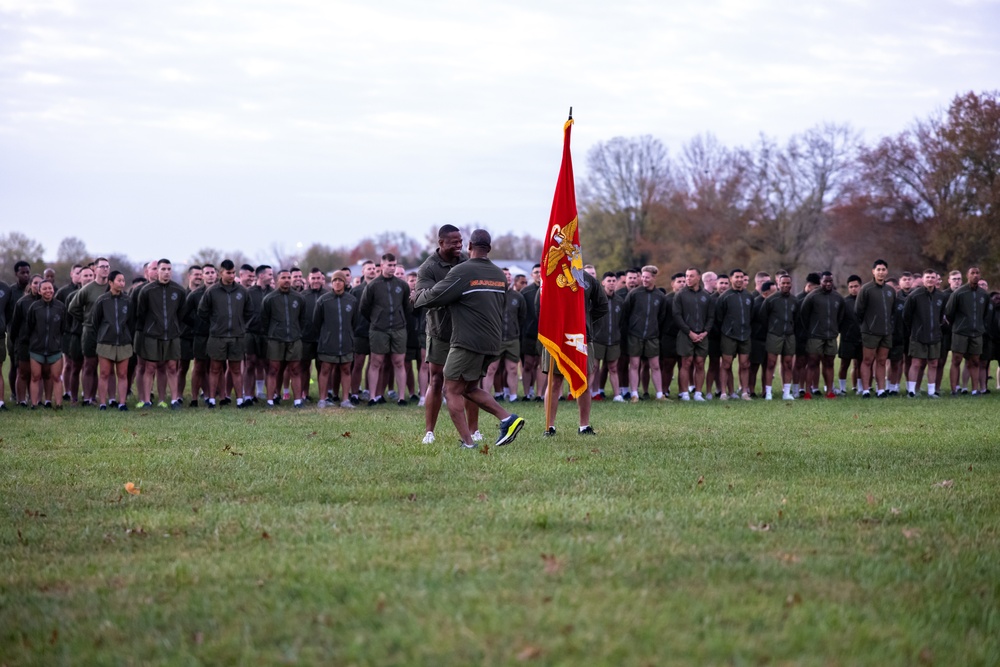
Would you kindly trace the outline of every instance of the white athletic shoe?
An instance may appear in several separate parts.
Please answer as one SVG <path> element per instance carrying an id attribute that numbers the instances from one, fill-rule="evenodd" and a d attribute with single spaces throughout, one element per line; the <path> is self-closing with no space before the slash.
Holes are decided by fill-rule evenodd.
<path id="1" fill-rule="evenodd" d="M 472 433 L 472 439 L 474 443 L 483 442 L 484 438 L 481 432 L 477 429 L 476 431 Z"/>
<path id="2" fill-rule="evenodd" d="M 624 397 L 620 395 L 616 395 L 612 400 L 614 401 L 612 402 L 624 402 Z"/>
<path id="3" fill-rule="evenodd" d="M 421 396 L 419 399 L 418 403 L 418 407 L 424 407 L 425 405 L 425 397 Z"/>
<path id="4" fill-rule="evenodd" d="M 784 393 L 782 397 L 782 400 L 790 401 L 795 400 L 793 395 L 790 393 Z"/>
<path id="5" fill-rule="evenodd" d="M 435 441 L 435 437 L 433 431 L 427 431 L 422 441 L 422 444 L 433 444 Z"/>

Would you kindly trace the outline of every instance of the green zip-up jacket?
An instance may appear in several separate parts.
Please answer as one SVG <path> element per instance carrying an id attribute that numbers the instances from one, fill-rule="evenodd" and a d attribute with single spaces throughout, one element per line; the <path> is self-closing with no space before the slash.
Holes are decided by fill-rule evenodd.
<path id="1" fill-rule="evenodd" d="M 473 258 L 453 268 L 446 277 L 430 289 L 423 291 L 417 298 L 415 307 L 447 307 L 451 309 L 452 327 L 451 346 L 466 349 L 479 354 L 495 356 L 499 354 L 502 340 L 502 322 L 507 286 L 506 277 L 500 269 L 487 258 Z"/>
<path id="2" fill-rule="evenodd" d="M 753 297 L 745 290 L 737 291 L 731 288 L 720 295 L 716 302 L 715 309 L 715 315 L 717 326 L 723 336 L 739 341 L 745 341 L 750 339 L 752 322 L 753 306 Z"/>
<path id="3" fill-rule="evenodd" d="M 136 327 L 145 337 L 165 341 L 172 340 L 180 336 L 181 328 L 181 321 L 186 314 L 186 291 L 179 285 L 171 281 L 164 283 L 157 281 L 145 285 L 140 291 L 135 315 Z"/>
<path id="4" fill-rule="evenodd" d="M 795 326 L 800 306 L 799 301 L 795 295 L 778 291 L 766 298 L 759 312 L 759 316 L 765 322 L 766 333 L 781 337 L 795 334 Z"/>
<path id="5" fill-rule="evenodd" d="M 666 295 L 656 288 L 650 289 L 640 286 L 630 291 L 625 298 L 622 308 L 622 325 L 627 334 L 641 340 L 659 340 L 661 328 L 665 326 L 666 308 Z"/>
<path id="6" fill-rule="evenodd" d="M 356 297 L 346 291 L 339 295 L 332 291 L 326 293 L 318 299 L 313 317 L 313 328 L 318 331 L 317 354 L 325 356 L 345 356 L 354 352 L 354 330 L 356 321 L 359 316 Z"/>
<path id="7" fill-rule="evenodd" d="M 25 316 L 25 327 L 28 338 L 28 348 L 30 353 L 48 356 L 62 352 L 62 335 L 68 331 L 68 319 L 65 305 L 61 302 L 54 298 L 48 302 L 40 298 L 28 307 Z"/>
<path id="8" fill-rule="evenodd" d="M 116 346 L 129 345 L 133 343 L 133 328 L 131 304 L 128 295 L 123 292 L 116 297 L 110 291 L 100 296 L 94 306 L 92 318 L 97 337 L 97 343 Z"/>
<path id="9" fill-rule="evenodd" d="M 832 340 L 837 338 L 843 326 L 846 310 L 843 297 L 834 290 L 826 293 L 821 287 L 811 291 L 802 302 L 799 315 L 807 338 L 811 339 Z"/>
<path id="10" fill-rule="evenodd" d="M 947 302 L 946 298 L 942 291 L 936 289 L 932 292 L 923 287 L 918 287 L 911 291 L 905 301 L 902 318 L 904 326 L 910 331 L 910 340 L 927 345 L 941 342 L 943 338 L 942 323 L 944 308 Z"/>
<path id="11" fill-rule="evenodd" d="M 893 318 L 896 295 L 895 290 L 887 283 L 880 286 L 872 281 L 863 285 L 855 303 L 855 313 L 863 335 L 884 336 L 891 336 L 893 332 Z"/>
<path id="12" fill-rule="evenodd" d="M 290 289 L 287 293 L 276 289 L 265 297 L 262 303 L 261 317 L 262 329 L 268 338 L 286 343 L 290 343 L 301 340 L 303 333 L 308 326 L 311 314 L 307 312 L 306 301 L 302 294 Z"/>
<path id="13" fill-rule="evenodd" d="M 401 329 L 405 329 L 408 317 L 412 309 L 409 296 L 410 290 L 406 282 L 396 277 L 386 278 L 382 276 L 378 276 L 366 286 L 359 304 L 360 311 L 370 322 L 370 331 L 386 332 Z"/>
<path id="14" fill-rule="evenodd" d="M 219 281 L 206 290 L 198 303 L 198 317 L 207 323 L 207 336 L 218 338 L 243 338 L 258 319 L 258 314 L 253 305 L 248 289 L 236 282 L 228 286 Z"/>
<path id="15" fill-rule="evenodd" d="M 989 294 L 983 290 L 965 283 L 954 292 L 947 301 L 945 308 L 945 316 L 951 324 L 952 334 L 970 337 L 982 336 L 985 332 L 987 310 L 988 312 Z"/>
<path id="16" fill-rule="evenodd" d="M 690 287 L 685 287 L 674 295 L 673 304 L 673 319 L 680 332 L 687 335 L 691 332 L 701 333 L 712 330 L 714 322 L 714 301 L 702 286 L 693 291 Z"/>
<path id="17" fill-rule="evenodd" d="M 452 268 L 466 260 L 461 256 L 453 263 L 449 263 L 442 259 L 438 249 L 422 263 L 417 272 L 417 281 L 414 292 L 418 295 L 423 291 L 431 288 L 446 277 Z M 452 329 L 450 316 L 447 309 L 428 309 L 426 313 L 426 331 L 427 335 L 441 340 L 450 341 Z"/>

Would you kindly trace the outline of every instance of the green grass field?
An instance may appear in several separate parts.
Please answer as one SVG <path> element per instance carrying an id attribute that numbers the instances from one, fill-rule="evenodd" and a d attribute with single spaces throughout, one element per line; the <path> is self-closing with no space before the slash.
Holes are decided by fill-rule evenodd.
<path id="1" fill-rule="evenodd" d="M 561 403 L 558 437 L 543 440 L 541 404 L 520 406 L 529 423 L 513 445 L 480 453 L 461 449 L 445 413 L 435 446 L 422 445 L 422 409 L 387 406 L 353 410 L 229 409 L 106 413 L 69 407 L 62 412 L 13 410 L 0 414 L 0 486 L 4 515 L 0 528 L 0 664 L 643 665 L 652 664 L 997 665 L 1000 661 L 1000 458 L 996 393 L 975 399 L 776 402 L 594 404 L 595 439 L 575 435 L 575 404 Z M 484 432 L 493 437 L 495 420 L 484 416 Z"/>

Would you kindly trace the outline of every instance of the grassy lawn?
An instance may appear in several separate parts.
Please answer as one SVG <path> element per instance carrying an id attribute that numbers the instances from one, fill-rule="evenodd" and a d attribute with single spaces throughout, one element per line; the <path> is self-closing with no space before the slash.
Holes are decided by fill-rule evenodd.
<path id="1" fill-rule="evenodd" d="M 575 435 L 575 405 L 561 404 L 558 437 L 543 440 L 541 404 L 520 406 L 529 423 L 513 445 L 480 453 L 461 450 L 445 413 L 434 446 L 423 445 L 421 408 L 195 410 L 106 413 L 69 407 L 60 413 L 16 409 L 0 414 L 0 557 L 0 664 L 369 664 L 388 665 L 609 664 L 1000 664 L 1000 452 L 997 393 L 982 398 L 908 399 L 686 404 L 594 404 L 595 439 Z M 495 419 L 484 417 L 484 432 L 494 437 Z"/>

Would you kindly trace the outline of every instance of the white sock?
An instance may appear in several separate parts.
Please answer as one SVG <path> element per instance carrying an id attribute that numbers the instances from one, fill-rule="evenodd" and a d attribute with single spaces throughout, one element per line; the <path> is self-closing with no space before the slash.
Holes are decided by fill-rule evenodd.
<path id="1" fill-rule="evenodd" d="M 683 392 L 679 395 L 683 398 L 684 397 L 690 398 L 690 395 L 688 391 L 684 391 L 686 392 Z"/>
<path id="2" fill-rule="evenodd" d="M 784 384 L 782 385 L 783 389 L 783 394 L 787 395 L 791 393 L 792 384 Z"/>
<path id="3" fill-rule="evenodd" d="M 514 394 L 510 394 L 510 400 L 512 401 L 516 401 L 518 398 L 518 396 L 515 392 Z"/>
<path id="4" fill-rule="evenodd" d="M 907 387 L 908 393 L 915 393 L 916 387 L 916 382 L 914 381 L 907 381 Z"/>
<path id="5" fill-rule="evenodd" d="M 862 384 L 860 380 L 858 380 L 856 385 L 857 389 L 857 392 L 862 392 L 863 390 Z"/>
<path id="6" fill-rule="evenodd" d="M 265 392 L 266 390 L 264 381 L 260 380 L 256 380 L 255 385 L 256 393 L 260 394 Z"/>
<path id="7" fill-rule="evenodd" d="M 293 405 L 295 405 L 297 406 L 302 404 L 302 400 L 300 399 L 295 399 L 293 403 Z"/>
<path id="8" fill-rule="evenodd" d="M 274 406 L 274 402 L 273 399 L 268 399 L 267 401 L 267 405 L 272 406 Z"/>
<path id="9" fill-rule="evenodd" d="M 767 386 L 766 388 L 765 386 L 765 397 L 767 398 L 771 398 L 772 396 L 772 388 L 771 386 Z"/>
<path id="10" fill-rule="evenodd" d="M 846 379 L 839 379 L 839 387 L 841 392 L 845 392 L 846 390 Z"/>
<path id="11" fill-rule="evenodd" d="M 800 389 L 800 385 L 798 384 L 794 384 L 794 382 L 791 386 L 792 391 L 794 394 L 798 394 Z"/>
<path id="12" fill-rule="evenodd" d="M 928 394 L 935 394 L 936 392 L 936 384 L 934 383 L 928 383 Z"/>
<path id="13" fill-rule="evenodd" d="M 656 398 L 658 399 L 662 399 L 663 397 L 663 393 L 662 391 L 660 392 L 656 392 Z"/>

